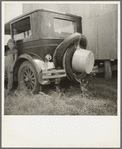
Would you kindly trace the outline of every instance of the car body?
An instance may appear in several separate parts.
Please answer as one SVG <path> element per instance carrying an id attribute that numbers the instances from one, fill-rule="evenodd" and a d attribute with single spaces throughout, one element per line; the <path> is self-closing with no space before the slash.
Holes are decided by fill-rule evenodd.
<path id="1" fill-rule="evenodd" d="M 29 80 L 26 75 L 26 78 L 22 79 L 23 77 L 22 73 L 26 68 L 26 64 L 29 67 L 33 66 L 32 70 L 30 67 L 31 74 L 34 70 L 35 79 L 36 79 L 34 86 L 37 86 L 33 89 L 33 87 L 27 88 L 33 92 L 35 92 L 39 86 L 40 85 L 44 85 L 54 81 L 60 80 L 60 78 L 68 76 L 67 75 L 63 65 L 63 58 L 67 48 L 71 45 L 80 42 L 80 45 L 84 45 L 84 49 L 86 48 L 87 42 L 86 38 L 82 34 L 82 18 L 79 16 L 64 13 L 56 12 L 51 11 L 42 9 L 39 9 L 26 14 L 25 14 L 13 19 L 5 24 L 5 34 L 10 36 L 16 41 L 16 45 L 18 50 L 18 58 L 14 67 L 14 80 L 18 80 L 20 82 L 25 80 Z M 49 68 L 45 68 L 45 63 L 47 63 L 51 66 Z M 49 58 L 46 62 L 46 56 L 49 55 L 50 59 Z"/>

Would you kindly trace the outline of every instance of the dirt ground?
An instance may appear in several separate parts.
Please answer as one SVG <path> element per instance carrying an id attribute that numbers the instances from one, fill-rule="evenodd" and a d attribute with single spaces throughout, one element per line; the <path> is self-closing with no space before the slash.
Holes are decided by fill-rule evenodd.
<path id="1" fill-rule="evenodd" d="M 14 89 L 4 100 L 4 114 L 7 115 L 117 115 L 117 76 L 115 72 L 112 79 L 110 80 L 105 80 L 103 76 L 104 75 L 98 75 L 94 77 L 92 77 L 88 76 L 84 81 L 82 85 L 76 84 L 73 83 L 67 79 L 62 80 L 59 86 L 55 86 L 54 84 L 44 86 L 43 91 L 36 95 L 31 94 L 24 90 Z"/>

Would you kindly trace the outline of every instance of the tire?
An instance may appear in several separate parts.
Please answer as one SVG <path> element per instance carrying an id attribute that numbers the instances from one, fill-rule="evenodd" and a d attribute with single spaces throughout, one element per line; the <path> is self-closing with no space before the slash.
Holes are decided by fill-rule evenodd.
<path id="1" fill-rule="evenodd" d="M 33 65 L 28 61 L 24 61 L 20 66 L 18 73 L 18 84 L 25 88 L 30 92 L 34 93 L 34 94 L 38 93 L 39 89 L 40 89 L 40 85 L 37 78 L 37 73 Z"/>
<path id="2" fill-rule="evenodd" d="M 73 55 L 76 50 L 75 45 L 70 46 L 68 49 L 67 48 L 65 55 L 66 53 L 65 58 L 65 67 L 66 73 L 69 79 L 73 81 L 75 81 L 73 73 L 74 73 L 72 69 L 72 59 Z"/>
<path id="3" fill-rule="evenodd" d="M 80 77 L 78 78 L 82 79 L 86 77 L 86 73 L 82 73 L 78 74 L 74 72 L 73 73 L 72 64 L 72 58 L 74 54 L 74 53 L 76 50 L 76 45 L 71 45 L 66 51 L 64 55 L 63 62 L 63 66 L 66 72 L 68 79 L 72 80 L 71 81 L 77 82 L 79 81 L 75 78 Z"/>

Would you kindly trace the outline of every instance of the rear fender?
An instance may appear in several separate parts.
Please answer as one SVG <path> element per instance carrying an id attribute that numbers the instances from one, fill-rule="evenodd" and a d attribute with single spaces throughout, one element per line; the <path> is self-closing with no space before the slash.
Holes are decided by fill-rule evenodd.
<path id="1" fill-rule="evenodd" d="M 16 63 L 14 67 L 14 73 L 17 78 L 17 74 L 20 66 L 24 61 L 28 60 L 34 67 L 36 71 L 39 83 L 41 83 L 41 79 L 42 81 L 41 76 L 41 72 L 43 68 L 43 65 L 44 61 L 37 56 L 36 56 L 33 54 L 23 54 L 19 56 Z M 17 79 L 16 77 L 15 81 Z"/>

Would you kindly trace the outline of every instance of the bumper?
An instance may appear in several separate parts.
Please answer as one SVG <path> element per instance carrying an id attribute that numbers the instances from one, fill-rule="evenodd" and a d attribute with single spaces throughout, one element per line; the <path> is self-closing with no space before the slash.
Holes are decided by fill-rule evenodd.
<path id="1" fill-rule="evenodd" d="M 60 70 L 53 69 L 49 69 L 51 70 L 44 70 L 40 72 L 39 83 L 43 85 L 50 84 L 51 82 L 55 82 L 56 84 L 60 83 L 60 78 L 66 77 L 66 73 L 64 69 L 58 69 Z"/>

